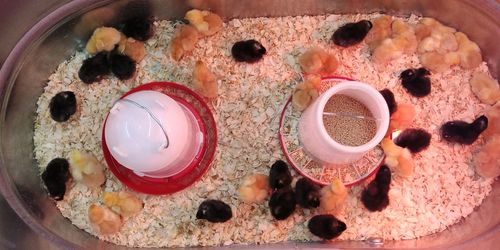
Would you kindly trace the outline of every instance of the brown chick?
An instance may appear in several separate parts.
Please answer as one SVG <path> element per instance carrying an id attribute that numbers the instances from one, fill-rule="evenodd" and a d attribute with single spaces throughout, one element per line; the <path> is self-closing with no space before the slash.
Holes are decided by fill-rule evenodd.
<path id="1" fill-rule="evenodd" d="M 198 41 L 199 37 L 199 33 L 194 27 L 186 25 L 180 28 L 180 29 L 172 40 L 170 46 L 170 50 L 172 58 L 176 61 L 178 61 L 188 52 L 194 49 L 195 46 Z"/>
<path id="2" fill-rule="evenodd" d="M 70 170 L 71 174 L 75 181 L 83 184 L 91 188 L 96 188 L 101 186 L 105 181 L 104 169 L 103 165 L 99 162 L 95 156 L 89 153 L 73 150 L 70 154 L 69 160 L 70 166 Z"/>
<path id="3" fill-rule="evenodd" d="M 248 176 L 244 179 L 239 189 L 239 196 L 242 201 L 246 203 L 262 203 L 269 195 L 270 190 L 268 176 L 261 174 L 253 174 L 255 175 Z"/>
<path id="4" fill-rule="evenodd" d="M 110 208 L 115 212 L 122 216 L 127 217 L 134 215 L 138 213 L 143 209 L 144 205 L 142 201 L 134 195 L 127 192 L 122 191 L 118 192 L 103 192 L 103 200 L 104 204 Z"/>
<path id="5" fill-rule="evenodd" d="M 112 51 L 115 47 L 121 40 L 121 33 L 114 28 L 110 27 L 100 27 L 95 30 L 86 45 L 86 49 L 89 54 L 96 54 L 102 51 Z"/>
<path id="6" fill-rule="evenodd" d="M 392 21 L 392 17 L 387 15 L 384 15 L 371 21 L 373 26 L 367 35 L 365 39 L 365 41 L 368 45 L 371 50 L 373 50 L 381 44 L 383 40 L 390 37 L 392 33 L 391 25 Z"/>
<path id="7" fill-rule="evenodd" d="M 465 69 L 471 69 L 475 68 L 481 64 L 482 60 L 481 52 L 479 46 L 475 43 L 470 40 L 464 33 L 460 32 L 456 32 L 455 37 L 458 43 L 458 51 L 460 55 L 460 66 Z"/>
<path id="8" fill-rule="evenodd" d="M 491 105 L 497 103 L 495 102 L 500 101 L 500 87 L 498 82 L 492 78 L 486 73 L 482 72 L 475 72 L 472 77 L 470 81 L 471 89 L 472 91 L 481 102 Z"/>
<path id="9" fill-rule="evenodd" d="M 323 187 L 320 192 L 321 193 L 320 202 L 320 209 L 325 212 L 328 212 L 337 214 L 341 212 L 348 194 L 346 188 L 340 179 L 335 178 L 330 185 Z"/>
<path id="10" fill-rule="evenodd" d="M 398 108 L 393 114 L 391 117 L 390 126 L 390 130 L 392 134 L 392 130 L 397 129 L 401 130 L 407 128 L 412 125 L 414 119 L 416 114 L 415 110 L 413 106 L 408 104 L 398 104 Z"/>
<path id="11" fill-rule="evenodd" d="M 422 65 L 426 68 L 427 68 L 433 72 L 440 73 L 438 72 L 443 72 L 450 68 L 451 66 L 452 65 L 445 60 L 445 55 L 437 52 L 428 52 L 421 55 L 420 56 L 420 61 Z"/>
<path id="12" fill-rule="evenodd" d="M 498 157 L 500 154 L 500 135 L 494 135 L 480 150 L 475 156 L 473 160 L 476 172 L 480 175 L 485 178 L 494 178 L 500 176 L 500 158 Z"/>
<path id="13" fill-rule="evenodd" d="M 93 204 L 89 207 L 88 214 L 90 223 L 95 230 L 100 234 L 104 235 L 109 234 L 113 234 L 119 232 L 123 223 L 122 218 L 107 207 Z"/>
<path id="14" fill-rule="evenodd" d="M 119 44 L 118 48 L 119 52 L 123 54 L 128 56 L 137 63 L 139 63 L 144 57 L 146 53 L 144 43 L 140 41 L 138 41 L 132 38 L 127 38 L 123 35 L 122 38 Z"/>
<path id="15" fill-rule="evenodd" d="M 185 19 L 189 21 L 191 25 L 197 29 L 201 34 L 205 36 L 209 36 L 213 35 L 222 29 L 223 23 L 221 18 L 217 15 L 209 11 L 203 10 L 203 11 L 195 9 L 186 12 Z"/>
<path id="16" fill-rule="evenodd" d="M 205 64 L 201 61 L 197 61 L 194 68 L 193 73 L 193 83 L 195 87 L 195 90 L 203 96 L 209 98 L 217 98 L 218 94 L 218 90 L 217 79 L 215 75 L 211 72 L 209 70 Z"/>
<path id="17" fill-rule="evenodd" d="M 381 143 L 381 146 L 386 156 L 385 160 L 385 164 L 395 173 L 400 176 L 405 178 L 411 176 L 413 173 L 413 169 L 414 169 L 411 152 L 407 148 L 403 148 L 396 145 L 392 140 L 388 138 L 384 138 Z"/>
<path id="18" fill-rule="evenodd" d="M 500 102 L 497 102 L 497 103 L 488 109 L 486 113 L 486 117 L 488 118 L 488 126 L 486 130 L 484 132 L 485 137 L 487 137 L 495 135 L 500 135 Z"/>
<path id="19" fill-rule="evenodd" d="M 308 74 L 314 74 L 329 75 L 335 72 L 339 64 L 337 58 L 333 55 L 328 53 L 324 50 L 320 48 L 312 48 L 307 51 L 299 56 L 298 60 L 299 64 L 304 72 Z"/>
<path id="20" fill-rule="evenodd" d="M 298 111 L 302 111 L 306 109 L 319 95 L 318 91 L 321 85 L 321 78 L 317 75 L 309 75 L 304 82 L 297 85 L 294 91 L 292 98 L 292 104 Z"/>

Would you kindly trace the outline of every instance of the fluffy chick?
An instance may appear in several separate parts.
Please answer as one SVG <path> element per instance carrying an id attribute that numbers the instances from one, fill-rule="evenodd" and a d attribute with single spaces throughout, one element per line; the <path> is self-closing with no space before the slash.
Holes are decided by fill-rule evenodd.
<path id="1" fill-rule="evenodd" d="M 384 65 L 388 63 L 392 60 L 397 58 L 400 57 L 403 53 L 398 47 L 394 40 L 390 38 L 385 38 L 380 44 L 380 45 L 375 48 L 372 54 L 372 61 L 380 65 Z"/>
<path id="2" fill-rule="evenodd" d="M 417 48 L 417 40 L 414 29 L 411 25 L 399 19 L 393 21 L 391 25 L 393 41 L 397 48 L 407 54 L 410 54 L 415 52 Z"/>
<path id="3" fill-rule="evenodd" d="M 403 86 L 407 92 L 416 97 L 423 97 L 428 95 L 431 91 L 431 81 L 429 77 L 430 73 L 427 69 L 423 68 L 413 69 L 415 68 L 411 68 L 404 71 L 400 74 L 400 78 Z"/>
<path id="4" fill-rule="evenodd" d="M 494 134 L 500 135 L 500 102 L 497 102 L 496 104 L 491 107 L 487 110 L 486 116 L 488 119 L 489 123 L 488 128 L 484 131 L 484 135 L 488 137 L 489 136 L 496 135 Z"/>
<path id="5" fill-rule="evenodd" d="M 49 193 L 50 197 L 57 201 L 65 199 L 63 198 L 67 190 L 67 183 L 70 181 L 69 164 L 67 160 L 62 158 L 55 158 L 49 162 L 47 166 L 43 172 L 41 176 L 43 182 Z"/>
<path id="6" fill-rule="evenodd" d="M 440 132 L 443 139 L 449 142 L 462 144 L 469 145 L 473 143 L 477 140 L 479 136 L 488 126 L 488 118 L 483 115 L 474 120 L 471 124 L 464 121 L 456 120 L 447 122 L 441 126 Z"/>
<path id="7" fill-rule="evenodd" d="M 400 104 L 399 106 L 398 104 L 398 109 L 392 114 L 390 124 L 390 131 L 391 133 L 393 129 L 403 129 L 407 128 L 412 125 L 414 119 L 416 114 L 415 110 L 413 106 L 409 104 Z"/>
<path id="8" fill-rule="evenodd" d="M 347 228 L 346 224 L 342 221 L 338 220 L 337 218 L 332 215 L 328 214 L 322 215 L 316 215 L 309 220 L 308 224 L 308 228 L 311 233 L 323 239 L 330 240 L 335 238 L 342 234 Z"/>
<path id="9" fill-rule="evenodd" d="M 333 40 L 334 44 L 339 45 L 337 46 L 347 47 L 355 45 L 363 41 L 366 36 L 372 27 L 373 26 L 371 22 L 367 20 L 362 20 L 355 23 L 348 23 L 340 27 L 336 30 L 332 36 L 331 40 Z"/>
<path id="10" fill-rule="evenodd" d="M 143 209 L 144 205 L 142 201 L 134 195 L 127 192 L 122 191 L 118 192 L 104 192 L 103 197 L 103 201 L 105 205 L 109 207 L 115 212 L 122 216 L 127 217 L 134 215 L 138 213 Z"/>
<path id="11" fill-rule="evenodd" d="M 428 53 L 421 54 L 420 57 L 420 61 L 422 65 L 426 68 L 427 68 L 433 72 L 439 73 L 447 70 L 450 69 L 451 65 L 446 59 L 444 54 L 442 54 L 438 52 L 426 52 Z"/>
<path id="12" fill-rule="evenodd" d="M 411 176 L 413 173 L 414 166 L 413 164 L 411 152 L 408 149 L 400 147 L 394 143 L 390 138 L 384 138 L 381 143 L 382 148 L 386 156 L 385 160 L 385 164 L 390 168 L 398 175 L 405 178 Z"/>
<path id="13" fill-rule="evenodd" d="M 121 33 L 114 28 L 110 27 L 100 27 L 95 30 L 86 45 L 86 49 L 88 53 L 93 54 L 103 51 L 112 51 L 115 47 L 121 40 Z"/>
<path id="14" fill-rule="evenodd" d="M 223 202 L 219 200 L 213 200 L 209 199 L 202 202 L 199 207 L 196 214 L 196 219 L 204 219 L 210 222 L 215 223 L 222 223 L 227 221 L 232 218 L 232 210 L 230 206 Z"/>
<path id="15" fill-rule="evenodd" d="M 378 92 L 382 95 L 388 106 L 389 112 L 391 116 L 397 109 L 397 105 L 393 92 L 386 88 Z"/>
<path id="16" fill-rule="evenodd" d="M 386 166 L 381 166 L 376 175 L 375 179 L 368 184 L 366 188 L 362 191 L 361 200 L 363 204 L 369 211 L 373 212 L 377 211 L 381 211 L 386 208 L 389 204 L 389 198 L 388 194 L 390 187 L 391 177 L 391 173 L 390 169 Z"/>
<path id="17" fill-rule="evenodd" d="M 264 201 L 269 195 L 270 189 L 269 183 L 269 179 L 266 175 L 262 174 L 253 174 L 255 175 L 248 176 L 244 179 L 239 189 L 239 196 L 242 201 L 246 203 L 260 203 Z"/>
<path id="18" fill-rule="evenodd" d="M 472 92 L 477 96 L 477 98 L 482 102 L 490 105 L 494 104 L 498 101 L 500 101 L 500 87 L 498 81 L 490 77 L 487 73 L 481 72 L 474 72 L 470 82 Z"/>
<path id="19" fill-rule="evenodd" d="M 217 79 L 216 77 L 208 68 L 202 61 L 197 61 L 194 68 L 193 73 L 193 83 L 195 90 L 203 96 L 209 98 L 217 98 L 218 94 L 218 90 Z"/>
<path id="20" fill-rule="evenodd" d="M 295 189 L 296 200 L 298 204 L 304 208 L 315 208 L 319 206 L 320 202 L 320 186 L 307 178 L 303 177 L 296 182 Z"/>
<path id="21" fill-rule="evenodd" d="M 126 38 L 124 35 L 118 45 L 118 51 L 123 54 L 129 56 L 134 62 L 139 63 L 143 59 L 146 53 L 144 43 L 133 38 Z"/>
<path id="22" fill-rule="evenodd" d="M 123 222 L 121 217 L 117 214 L 105 206 L 100 206 L 93 203 L 89 208 L 88 215 L 90 223 L 95 230 L 99 233 L 104 235 L 109 234 L 113 234 L 119 232 L 122 226 Z"/>
<path id="23" fill-rule="evenodd" d="M 348 194 L 346 188 L 340 179 L 335 178 L 330 185 L 323 187 L 320 192 L 321 195 L 320 200 L 320 207 L 322 211 L 334 213 L 338 213 L 342 211 L 346 199 Z"/>
<path id="24" fill-rule="evenodd" d="M 298 62 L 304 72 L 308 74 L 313 74 L 330 75 L 335 72 L 338 67 L 339 63 L 337 58 L 333 55 L 328 53 L 324 50 L 320 48 L 313 48 L 308 50 L 299 56 Z"/>
<path id="25" fill-rule="evenodd" d="M 89 153 L 73 150 L 70 154 L 69 159 L 70 167 L 70 171 L 72 176 L 76 181 L 85 185 L 92 188 L 96 188 L 101 186 L 105 181 L 104 169 L 101 163 L 97 160 L 95 156 Z"/>
<path id="26" fill-rule="evenodd" d="M 181 27 L 172 40 L 170 46 L 170 52 L 172 57 L 175 61 L 179 61 L 186 53 L 194 49 L 195 46 L 199 39 L 199 32 L 194 27 L 185 25 Z"/>
<path id="27" fill-rule="evenodd" d="M 429 146 L 432 135 L 423 129 L 406 129 L 401 133 L 394 139 L 394 143 L 399 146 L 404 148 L 408 148 L 412 153 L 418 153 L 424 150 Z"/>
<path id="28" fill-rule="evenodd" d="M 189 21 L 191 25 L 197 29 L 201 34 L 205 36 L 209 36 L 213 35 L 222 29 L 223 22 L 221 18 L 217 15 L 209 11 L 203 10 L 203 11 L 195 9 L 186 12 L 185 19 Z"/>
<path id="29" fill-rule="evenodd" d="M 384 15 L 371 21 L 373 26 L 367 35 L 365 39 L 365 41 L 368 45 L 371 50 L 372 50 L 379 46 L 382 41 L 387 38 L 391 36 L 392 32 L 391 25 L 392 21 L 392 17 L 388 15 Z"/>
<path id="30" fill-rule="evenodd" d="M 270 208 L 271 214 L 275 219 L 279 220 L 283 220 L 287 218 L 295 211 L 296 205 L 296 201 L 294 192 L 290 186 L 288 186 L 274 191 L 271 196 L 268 204 Z"/>
<path id="31" fill-rule="evenodd" d="M 321 78 L 317 75 L 310 75 L 306 77 L 305 81 L 297 85 L 294 91 L 292 98 L 292 104 L 297 111 L 302 111 L 306 109 L 319 95 L 318 91 L 321 85 Z"/>
<path id="32" fill-rule="evenodd" d="M 292 177 L 288 167 L 287 163 L 281 160 L 277 160 L 276 162 L 272 164 L 269 175 L 269 186 L 274 190 L 279 189 L 290 186 L 290 185 L 292 181 Z"/>
<path id="33" fill-rule="evenodd" d="M 458 43 L 458 52 L 460 56 L 460 66 L 465 69 L 471 69 L 475 68 L 480 65 L 482 61 L 482 57 L 480 49 L 478 45 L 470 40 L 464 33 L 460 32 L 456 32 L 455 37 Z"/>
<path id="34" fill-rule="evenodd" d="M 495 135 L 485 144 L 475 156 L 473 160 L 476 172 L 480 175 L 485 178 L 494 178 L 500 175 L 500 158 L 498 157 L 500 154 L 500 135 Z"/>

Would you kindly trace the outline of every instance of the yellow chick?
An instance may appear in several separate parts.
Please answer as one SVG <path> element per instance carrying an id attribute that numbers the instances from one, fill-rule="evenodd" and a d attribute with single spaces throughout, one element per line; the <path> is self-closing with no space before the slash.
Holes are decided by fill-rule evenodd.
<path id="1" fill-rule="evenodd" d="M 411 153 L 408 149 L 397 146 L 392 140 L 388 138 L 384 138 L 381 143 L 381 146 L 386 156 L 385 160 L 385 164 L 394 171 L 394 173 L 402 177 L 408 177 L 412 175 L 414 167 Z"/>
<path id="2" fill-rule="evenodd" d="M 209 11 L 193 9 L 187 12 L 184 18 L 189 21 L 191 25 L 197 29 L 201 34 L 205 36 L 209 36 L 213 35 L 222 29 L 223 23 L 221 18 L 217 15 Z"/>
<path id="3" fill-rule="evenodd" d="M 138 213 L 143 209 L 144 205 L 142 201 L 134 195 L 127 192 L 122 191 L 118 192 L 103 192 L 103 201 L 105 205 L 111 208 L 115 212 L 125 217 L 129 217 Z"/>
<path id="4" fill-rule="evenodd" d="M 398 19 L 393 21 L 391 25 L 392 31 L 393 41 L 396 47 L 397 48 L 407 54 L 410 54 L 416 51 L 417 45 L 417 39 L 413 27 L 401 20 Z"/>
<path id="5" fill-rule="evenodd" d="M 367 35 L 365 39 L 365 41 L 368 45 L 371 50 L 373 50 L 381 44 L 383 40 L 390 37 L 392 33 L 391 25 L 392 21 L 392 17 L 387 15 L 385 15 L 380 17 L 373 20 L 372 23 L 373 26 Z"/>
<path id="6" fill-rule="evenodd" d="M 436 73 L 442 72 L 450 68 L 451 66 L 445 59 L 445 55 L 437 52 L 428 52 L 421 55 L 420 56 L 420 61 L 422 65 L 426 68 L 427 68 L 433 72 L 438 72 Z"/>
<path id="7" fill-rule="evenodd" d="M 320 209 L 326 212 L 338 213 L 342 211 L 344 204 L 348 194 L 346 188 L 340 179 L 335 178 L 332 182 L 331 185 L 323 187 L 320 192 L 321 193 L 320 202 Z"/>
<path id="8" fill-rule="evenodd" d="M 480 175 L 485 178 L 494 178 L 500 176 L 500 158 L 498 157 L 500 154 L 500 135 L 494 135 L 480 150 L 475 156 L 473 160 L 476 172 Z"/>
<path id="9" fill-rule="evenodd" d="M 242 184 L 239 189 L 239 196 L 242 201 L 246 203 L 260 203 L 264 201 L 268 197 L 270 190 L 268 176 L 261 174 L 253 174 L 255 175 L 248 176 L 244 179 Z"/>
<path id="10" fill-rule="evenodd" d="M 487 137 L 495 135 L 500 135 L 500 102 L 497 102 L 497 103 L 488 109 L 486 113 L 486 117 L 488 118 L 488 126 L 486 130 L 484 132 L 485 137 Z"/>
<path id="11" fill-rule="evenodd" d="M 217 79 L 216 77 L 208 68 L 202 61 L 197 61 L 194 68 L 193 73 L 193 83 L 197 92 L 204 96 L 208 98 L 217 98 L 218 94 L 218 90 Z"/>
<path id="12" fill-rule="evenodd" d="M 393 39 L 389 38 L 385 38 L 380 44 L 380 45 L 375 48 L 372 54 L 372 61 L 378 64 L 383 65 L 384 65 L 395 59 L 399 57 L 403 54 L 403 52 L 398 46 Z"/>
<path id="13" fill-rule="evenodd" d="M 304 72 L 308 74 L 313 74 L 330 75 L 335 72 L 339 64 L 337 58 L 333 55 L 328 53 L 324 50 L 320 48 L 312 48 L 298 57 L 298 62 Z"/>
<path id="14" fill-rule="evenodd" d="M 464 33 L 460 32 L 456 32 L 455 37 L 458 43 L 458 51 L 460 55 L 460 66 L 465 69 L 471 69 L 475 68 L 480 65 L 482 61 L 482 57 L 480 49 L 478 45 L 470 40 Z"/>
<path id="15" fill-rule="evenodd" d="M 144 57 L 146 53 L 144 43 L 140 41 L 138 41 L 132 38 L 127 38 L 123 35 L 122 38 L 120 42 L 118 48 L 119 52 L 130 57 L 132 59 L 137 63 L 139 63 Z"/>
<path id="16" fill-rule="evenodd" d="M 117 214 L 112 211 L 108 208 L 104 206 L 100 206 L 93 203 L 89 208 L 88 215 L 90 223 L 95 230 L 99 233 L 104 235 L 109 234 L 113 234 L 119 232 L 123 223 L 122 218 Z"/>
<path id="17" fill-rule="evenodd" d="M 481 102 L 491 105 L 497 103 L 495 102 L 500 101 L 500 87 L 498 81 L 490 77 L 487 73 L 481 72 L 475 72 L 472 77 L 470 81 L 471 89 L 472 91 Z"/>
<path id="18" fill-rule="evenodd" d="M 321 85 L 321 78 L 317 75 L 309 75 L 304 82 L 297 85 L 294 91 L 292 98 L 292 104 L 297 111 L 302 111 L 306 109 L 319 95 L 318 91 Z"/>
<path id="19" fill-rule="evenodd" d="M 104 168 L 102 164 L 96 159 L 94 155 L 84 152 L 73 150 L 70 154 L 69 160 L 70 166 L 70 171 L 72 176 L 76 181 L 85 185 L 92 188 L 96 188 L 101 186 L 105 181 Z"/>
<path id="20" fill-rule="evenodd" d="M 86 49 L 88 53 L 92 54 L 96 54 L 102 51 L 112 51 L 115 47 L 121 40 L 121 33 L 114 28 L 110 27 L 100 27 L 95 30 L 86 45 Z"/>
<path id="21" fill-rule="evenodd" d="M 199 38 L 199 33 L 196 29 L 191 26 L 187 26 L 187 25 L 180 28 L 180 29 L 172 40 L 170 46 L 170 50 L 172 58 L 176 61 L 178 61 L 184 56 L 186 52 L 193 50 Z"/>

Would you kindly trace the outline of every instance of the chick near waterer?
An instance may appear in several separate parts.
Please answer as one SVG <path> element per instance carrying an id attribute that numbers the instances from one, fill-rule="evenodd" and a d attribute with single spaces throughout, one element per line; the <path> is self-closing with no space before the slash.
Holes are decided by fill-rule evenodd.
<path id="1" fill-rule="evenodd" d="M 394 171 L 394 173 L 402 177 L 408 177 L 412 175 L 414 167 L 410 150 L 405 148 L 400 147 L 394 143 L 390 138 L 384 138 L 381 143 L 381 146 L 386 156 L 385 160 L 385 164 Z"/>
<path id="2" fill-rule="evenodd" d="M 343 208 L 346 199 L 348 194 L 346 188 L 340 179 L 335 178 L 330 185 L 323 187 L 320 192 L 321 195 L 320 200 L 320 207 L 322 211 L 333 213 L 339 213 Z"/>
<path id="3" fill-rule="evenodd" d="M 200 60 L 196 62 L 193 72 L 193 82 L 195 90 L 203 96 L 209 98 L 217 98 L 218 94 L 218 89 L 217 80 L 216 76 L 208 69 L 208 67 Z"/>
<path id="4" fill-rule="evenodd" d="M 71 174 L 76 181 L 85 185 L 89 187 L 94 188 L 101 186 L 105 181 L 104 168 L 102 164 L 97 160 L 95 156 L 89 153 L 74 150 L 70 153 L 69 160 L 70 166 L 70 170 Z"/>
<path id="5" fill-rule="evenodd" d="M 269 195 L 270 191 L 269 180 L 267 176 L 263 174 L 255 174 L 246 177 L 243 181 L 239 189 L 239 196 L 242 201 L 246 203 L 260 203 L 264 201 Z"/>
<path id="6" fill-rule="evenodd" d="M 110 27 L 100 27 L 95 30 L 86 45 L 86 49 L 88 53 L 93 54 L 103 51 L 112 51 L 115 47 L 121 40 L 121 33 L 114 28 Z"/>
<path id="7" fill-rule="evenodd" d="M 195 28 L 191 26 L 186 25 L 181 27 L 172 40 L 170 44 L 170 52 L 171 56 L 175 61 L 179 61 L 186 53 L 194 49 L 195 46 L 199 39 L 200 34 Z"/>
<path id="8" fill-rule="evenodd" d="M 115 212 L 125 217 L 129 217 L 138 213 L 143 209 L 144 205 L 142 201 L 134 195 L 128 192 L 121 191 L 119 192 L 104 192 L 103 197 L 103 201 L 105 205 L 109 207 Z"/>
<path id="9" fill-rule="evenodd" d="M 117 214 L 105 206 L 100 206 L 93 203 L 89 208 L 88 213 L 89 221 L 93 228 L 101 234 L 113 234 L 119 232 L 123 224 L 122 218 Z"/>

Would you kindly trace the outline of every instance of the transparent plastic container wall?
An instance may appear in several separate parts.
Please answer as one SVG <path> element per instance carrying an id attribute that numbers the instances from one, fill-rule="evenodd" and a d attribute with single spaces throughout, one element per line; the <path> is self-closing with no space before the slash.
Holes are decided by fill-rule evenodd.
<path id="1" fill-rule="evenodd" d="M 84 0 L 67 1 L 45 0 L 0 1 L 0 29 L 2 36 L 0 47 L 0 61 L 2 65 L 0 72 L 0 150 L 0 190 L 11 208 L 33 230 L 9 229 L 5 226 L 14 227 L 18 222 L 10 209 L 0 207 L 0 248 L 16 248 L 15 240 L 24 242 L 16 247 L 43 249 L 51 247 L 44 241 L 39 241 L 40 236 L 53 245 L 63 248 L 89 248 L 124 249 L 118 246 L 103 242 L 74 226 L 62 216 L 42 188 L 33 154 L 33 124 L 37 101 L 49 76 L 61 62 L 82 48 L 92 30 L 75 29 L 81 16 L 92 12 L 96 18 L 107 24 L 115 23 L 126 17 L 123 7 L 128 1 L 110 1 Z M 368 13 L 380 11 L 397 15 L 419 14 L 436 18 L 448 25 L 461 29 L 479 44 L 492 73 L 498 80 L 499 76 L 500 47 L 497 40 L 500 33 L 500 3 L 495 0 L 392 0 L 258 0 L 207 0 L 208 7 L 227 19 L 243 17 L 302 15 L 333 13 Z M 492 249 L 500 244 L 500 183 L 496 180 L 492 192 L 480 207 L 465 219 L 443 232 L 418 239 L 403 241 L 385 241 L 383 246 L 387 248 L 465 248 Z M 179 19 L 189 8 L 184 0 L 153 0 L 149 1 L 135 1 L 136 10 L 149 9 L 160 19 Z M 278 249 L 287 248 L 367 248 L 376 246 L 365 242 L 338 241 L 330 244 L 289 242 L 263 246 L 247 246 L 248 248 L 261 247 Z M 118 16 L 104 13 L 120 13 Z M 243 246 L 231 246 L 238 249 Z"/>

